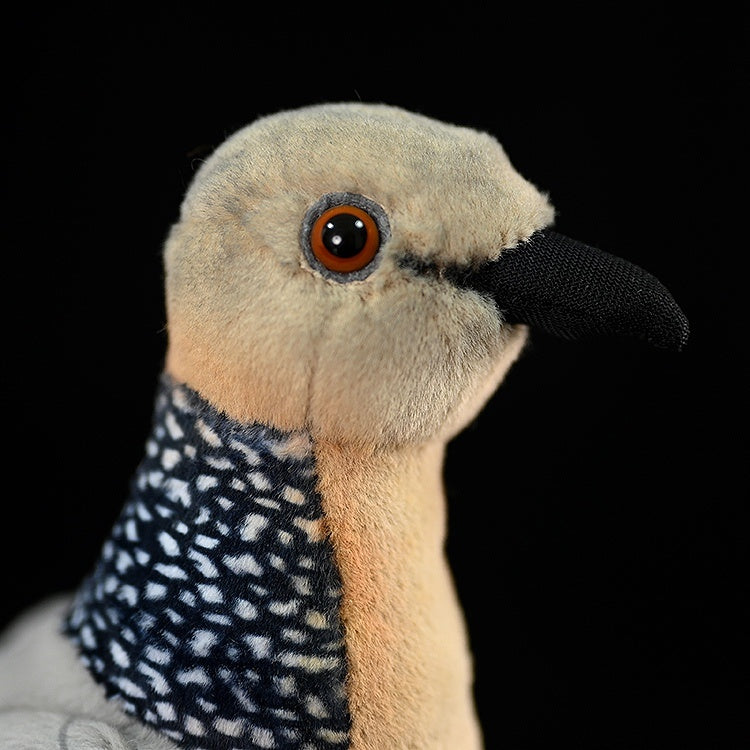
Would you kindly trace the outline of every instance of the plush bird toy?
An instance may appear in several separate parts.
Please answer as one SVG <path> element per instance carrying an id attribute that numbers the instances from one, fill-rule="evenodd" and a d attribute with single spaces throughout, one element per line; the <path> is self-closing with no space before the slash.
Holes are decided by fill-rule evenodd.
<path id="1" fill-rule="evenodd" d="M 0 748 L 147 750 L 479 750 L 483 740 L 473 704 L 470 646 L 444 550 L 446 530 L 442 469 L 445 445 L 477 415 L 521 351 L 531 326 L 568 339 L 604 335 L 634 337 L 656 347 L 678 350 L 687 342 L 687 321 L 668 291 L 650 274 L 626 261 L 552 231 L 553 211 L 545 195 L 518 174 L 493 136 L 386 105 L 337 102 L 265 116 L 229 137 L 199 168 L 165 244 L 168 351 L 155 398 L 153 426 L 123 509 L 91 571 L 74 594 L 57 597 L 24 615 L 5 633 L 0 651 Z"/>

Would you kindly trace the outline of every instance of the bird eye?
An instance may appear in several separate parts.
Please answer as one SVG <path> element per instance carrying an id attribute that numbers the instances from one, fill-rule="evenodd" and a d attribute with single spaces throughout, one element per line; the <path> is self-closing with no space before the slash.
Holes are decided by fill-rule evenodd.
<path id="1" fill-rule="evenodd" d="M 365 211 L 355 206 L 343 204 L 331 208 L 324 212 L 313 224 L 310 236 L 310 243 L 313 254 L 329 270 L 344 273 L 359 270 L 367 265 L 374 257 L 380 244 L 379 231 L 373 218 Z"/>
<path id="2" fill-rule="evenodd" d="M 303 225 L 303 247 L 310 263 L 326 275 L 340 281 L 348 281 L 366 277 L 374 268 L 373 262 L 389 232 L 389 227 L 383 208 L 360 195 L 340 193 L 326 195 L 309 210 Z"/>

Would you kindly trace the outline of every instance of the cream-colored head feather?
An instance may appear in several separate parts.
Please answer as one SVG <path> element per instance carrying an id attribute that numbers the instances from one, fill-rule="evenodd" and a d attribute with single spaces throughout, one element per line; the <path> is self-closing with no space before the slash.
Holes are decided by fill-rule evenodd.
<path id="1" fill-rule="evenodd" d="M 499 143 L 492 136 L 385 105 L 336 103 L 308 107 L 264 117 L 229 137 L 199 169 L 182 205 L 181 216 L 169 235 L 165 254 L 169 343 L 167 369 L 236 419 L 266 423 L 284 429 L 307 428 L 315 435 L 337 442 L 401 444 L 452 435 L 471 419 L 495 388 L 523 345 L 525 327 L 505 325 L 492 303 L 478 294 L 413 272 L 401 262 L 406 255 L 440 267 L 462 267 L 490 260 L 552 222 L 553 212 L 545 196 L 516 172 Z M 313 266 L 304 251 L 303 225 L 309 210 L 327 194 L 355 194 L 379 207 L 388 230 L 372 272 L 347 284 Z"/>

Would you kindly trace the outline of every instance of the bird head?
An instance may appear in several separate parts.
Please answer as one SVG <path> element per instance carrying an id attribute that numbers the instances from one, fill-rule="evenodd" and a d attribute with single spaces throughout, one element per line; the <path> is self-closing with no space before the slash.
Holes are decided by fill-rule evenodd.
<path id="1" fill-rule="evenodd" d="M 656 346 L 679 349 L 687 337 L 687 322 L 668 291 L 648 273 L 630 263 L 549 230 L 555 214 L 546 196 L 517 172 L 498 141 L 488 134 L 382 104 L 337 103 L 311 106 L 264 116 L 227 138 L 197 170 L 165 245 L 166 296 L 169 340 L 166 369 L 232 417 L 287 429 L 306 429 L 319 438 L 343 443 L 406 444 L 455 435 L 478 413 L 522 350 L 530 325 L 569 339 L 601 334 L 633 336 Z"/>

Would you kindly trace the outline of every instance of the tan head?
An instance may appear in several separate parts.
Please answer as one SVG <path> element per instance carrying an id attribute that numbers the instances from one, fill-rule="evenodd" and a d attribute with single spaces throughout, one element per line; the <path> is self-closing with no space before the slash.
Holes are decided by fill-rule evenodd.
<path id="1" fill-rule="evenodd" d="M 336 442 L 383 444 L 420 442 L 436 436 L 450 437 L 477 413 L 517 356 L 526 334 L 523 317 L 500 304 L 482 269 L 492 269 L 505 249 L 524 246 L 529 239 L 547 236 L 543 231 L 554 218 L 547 198 L 516 172 L 499 143 L 490 135 L 444 123 L 388 105 L 335 103 L 287 111 L 263 118 L 234 134 L 200 167 L 165 246 L 169 347 L 166 368 L 214 404 L 241 421 L 259 421 L 282 429 L 309 429 L 312 434 Z M 532 239 L 527 259 L 539 250 Z"/>
<path id="2" fill-rule="evenodd" d="M 521 346 L 524 330 L 504 325 L 490 300 L 401 265 L 407 255 L 451 265 L 489 260 L 550 222 L 553 212 L 543 196 L 514 170 L 499 144 L 487 135 L 382 105 L 340 104 L 306 108 L 261 119 L 230 137 L 198 171 L 165 248 L 169 338 L 168 369 L 236 418 L 259 421 L 283 428 L 307 428 L 334 441 L 417 442 L 470 417 L 494 388 Z M 380 245 L 364 270 L 331 271 L 305 248 L 312 225 L 307 213 L 332 202 L 357 203 L 374 219 Z"/>

